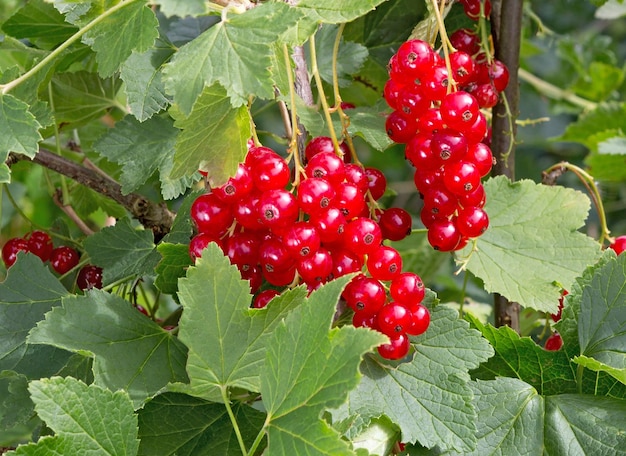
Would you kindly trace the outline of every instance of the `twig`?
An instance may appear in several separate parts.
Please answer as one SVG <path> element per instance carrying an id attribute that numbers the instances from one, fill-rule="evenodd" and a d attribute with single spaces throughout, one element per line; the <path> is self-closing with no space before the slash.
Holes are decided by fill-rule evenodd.
<path id="1" fill-rule="evenodd" d="M 156 243 L 164 237 L 170 230 L 175 214 L 170 211 L 164 203 L 156 204 L 135 193 L 123 194 L 120 185 L 109 178 L 106 178 L 99 173 L 77 163 L 55 154 L 48 150 L 41 148 L 32 161 L 36 163 L 70 178 L 79 183 L 117 202 L 125 208 L 147 228 L 151 229 L 154 233 Z M 28 157 L 20 154 L 11 153 L 6 163 L 10 166 L 18 161 L 32 160 Z"/>
<path id="2" fill-rule="evenodd" d="M 62 198 L 63 198 L 61 189 L 54 193 L 53 198 L 54 203 L 71 219 L 84 234 L 88 236 L 94 234 L 94 231 L 80 218 L 71 205 L 64 204 Z"/>

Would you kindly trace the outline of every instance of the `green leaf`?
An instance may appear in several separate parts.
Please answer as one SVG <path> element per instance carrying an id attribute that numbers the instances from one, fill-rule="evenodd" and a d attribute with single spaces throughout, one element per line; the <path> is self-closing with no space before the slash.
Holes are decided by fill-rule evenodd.
<path id="1" fill-rule="evenodd" d="M 148 230 L 134 229 L 128 219 L 121 219 L 113 226 L 105 228 L 85 240 L 84 245 L 92 263 L 103 268 L 103 283 L 108 284 L 127 277 L 135 277 L 154 273 L 154 268 L 160 259 L 160 255 L 156 251 L 153 239 L 153 233 Z"/>
<path id="2" fill-rule="evenodd" d="M 96 25 L 83 36 L 82 40 L 96 52 L 96 60 L 98 64 L 98 73 L 105 78 L 113 75 L 120 67 L 123 62 L 130 56 L 133 51 L 142 52 L 146 51 L 152 47 L 158 35 L 158 21 L 154 13 L 145 2 L 127 2 L 118 4 L 116 11 L 110 14 Z"/>
<path id="3" fill-rule="evenodd" d="M 139 189 L 157 170 L 161 181 L 163 197 L 167 199 L 175 198 L 185 191 L 193 182 L 193 177 L 184 177 L 180 179 L 172 180 L 169 175 L 174 157 L 174 148 L 179 130 L 174 127 L 172 120 L 168 117 L 154 117 L 142 123 L 130 116 L 126 116 L 94 144 L 94 149 L 109 160 L 120 165 L 122 172 L 120 179 L 122 191 L 126 194 Z"/>
<path id="4" fill-rule="evenodd" d="M 626 400 L 613 399 L 587 395 L 560 395 L 547 397 L 545 401 L 545 443 L 544 454 L 565 455 L 569 456 L 580 455 L 626 455 Z"/>
<path id="5" fill-rule="evenodd" d="M 499 377 L 510 377 L 517 378 L 527 383 L 543 395 L 551 395 L 563 393 L 573 393 L 577 391 L 576 374 L 572 367 L 566 350 L 548 351 L 539 346 L 529 337 L 522 337 L 510 328 L 506 326 L 496 328 L 488 324 L 484 325 L 474 318 L 468 316 L 473 325 L 479 329 L 495 350 L 495 355 L 471 373 L 473 377 L 486 380 L 490 380 Z"/>
<path id="6" fill-rule="evenodd" d="M 586 267 L 596 261 L 600 253 L 600 245 L 591 238 L 577 231 L 583 225 L 589 210 L 590 202 L 584 194 L 564 187 L 539 185 L 527 180 L 512 183 L 505 177 L 501 176 L 484 182 L 487 198 L 485 209 L 490 219 L 490 227 L 476 242 L 476 251 L 472 252 L 472 245 L 469 245 L 456 256 L 466 264 L 468 270 L 484 281 L 485 289 L 490 292 L 497 292 L 511 300 L 540 311 L 556 313 L 561 289 L 557 283 L 567 288 Z"/>
<path id="7" fill-rule="evenodd" d="M 2 24 L 2 30 L 7 34 L 16 38 L 27 39 L 35 43 L 40 47 L 51 49 L 71 37 L 78 29 L 65 21 L 63 16 L 50 4 L 42 0 L 32 0 L 27 3 Z"/>
<path id="8" fill-rule="evenodd" d="M 168 17 L 173 16 L 185 17 L 186 16 L 195 16 L 203 14 L 206 12 L 206 8 L 204 0 L 187 0 L 183 2 L 176 0 L 160 0 L 155 3 L 160 4 L 160 11 Z"/>
<path id="9" fill-rule="evenodd" d="M 588 285 L 583 288 L 578 319 L 578 336 L 580 347 L 580 354 L 588 358 L 592 358 L 612 368 L 608 372 L 613 375 L 617 372 L 617 378 L 623 381 L 626 376 L 626 315 L 626 290 L 624 286 L 626 282 L 626 255 L 620 255 L 597 269 Z"/>
<path id="10" fill-rule="evenodd" d="M 177 179 L 195 173 L 199 169 L 204 169 L 210 172 L 209 177 L 213 185 L 218 186 L 224 183 L 235 174 L 239 163 L 243 161 L 247 148 L 247 142 L 251 135 L 250 116 L 246 107 L 233 108 L 223 88 L 217 84 L 205 88 L 195 104 L 189 117 L 183 117 L 180 112 L 171 112 L 176 120 L 174 125 L 182 130 L 177 139 L 173 167 L 170 174 L 170 179 Z"/>
<path id="11" fill-rule="evenodd" d="M 460 451 L 470 451 L 474 449 L 475 420 L 476 414 L 472 405 L 473 393 L 469 383 L 468 370 L 473 369 L 493 355 L 493 349 L 478 331 L 469 328 L 467 322 L 458 319 L 458 312 L 444 306 L 437 306 L 431 310 L 431 321 L 428 330 L 421 336 L 412 339 L 415 350 L 412 360 L 398 365 L 385 363 L 379 358 L 367 357 L 360 368 L 364 376 L 357 388 L 351 392 L 347 403 L 333 413 L 334 421 L 356 415 L 365 425 L 370 419 L 385 414 L 401 429 L 403 442 L 418 442 L 429 448 L 437 445 L 443 449 L 456 449 Z"/>
<path id="12" fill-rule="evenodd" d="M 96 211 L 101 211 L 108 215 L 117 219 L 125 217 L 127 213 L 124 207 L 110 198 L 85 186 L 78 184 L 71 188 L 70 193 L 70 198 L 72 206 L 76 212 L 80 217 L 87 218 Z"/>
<path id="13" fill-rule="evenodd" d="M 593 139 L 594 135 L 607 130 L 617 130 L 626 131 L 626 103 L 606 103 L 600 105 L 594 110 L 581 114 L 577 121 L 568 125 L 563 135 L 556 139 L 563 141 L 568 141 L 577 142 L 583 144 L 592 150 L 598 145 Z"/>
<path id="14" fill-rule="evenodd" d="M 342 37 L 338 50 L 336 63 L 336 69 L 339 87 L 346 87 L 352 80 L 351 75 L 355 73 L 360 69 L 368 55 L 368 51 L 366 47 L 358 43 L 346 41 Z M 325 25 L 320 28 L 316 35 L 315 43 L 316 47 L 317 62 L 320 74 L 323 80 L 330 84 L 333 84 L 333 49 L 337 34 L 338 26 Z"/>
<path id="15" fill-rule="evenodd" d="M 139 443 L 137 436 L 137 417 L 133 412 L 132 403 L 124 391 L 111 392 L 94 385 L 89 386 L 71 377 L 66 378 L 55 377 L 31 382 L 29 389 L 38 414 L 57 435 L 43 439 L 36 444 L 31 444 L 8 454 L 15 455 L 44 455 L 83 454 L 131 456 L 137 454 Z"/>
<path id="16" fill-rule="evenodd" d="M 428 241 L 426 233 L 414 233 L 400 241 L 392 242 L 389 244 L 401 253 L 403 264 L 403 272 L 413 272 L 419 275 L 425 283 L 429 283 L 434 280 L 437 273 L 443 264 L 449 261 L 449 256 L 447 253 L 434 250 Z"/>
<path id="17" fill-rule="evenodd" d="M 189 247 L 185 244 L 172 244 L 165 242 L 161 242 L 157 247 L 158 252 L 162 255 L 162 259 L 156 267 L 155 271 L 157 274 L 155 281 L 155 285 L 162 293 L 175 295 L 178 290 L 178 279 L 185 276 L 187 268 L 193 264 L 189 254 Z"/>
<path id="18" fill-rule="evenodd" d="M 163 243 L 182 244 L 188 245 L 193 234 L 193 224 L 190 215 L 190 210 L 193 203 L 197 197 L 206 192 L 203 190 L 197 190 L 186 195 L 181 204 L 178 210 L 170 231 L 162 240 Z"/>
<path id="19" fill-rule="evenodd" d="M 593 371 L 598 372 L 605 372 L 609 374 L 622 383 L 626 385 L 626 368 L 616 368 L 609 365 L 601 362 L 593 358 L 582 355 L 574 357 L 573 361 Z"/>
<path id="20" fill-rule="evenodd" d="M 319 22 L 337 24 L 351 21 L 373 10 L 380 4 L 387 0 L 361 0 L 356 2 L 353 0 L 302 0 L 295 6 L 299 9 L 306 11 L 307 15 Z"/>
<path id="21" fill-rule="evenodd" d="M 38 151 L 38 143 L 42 138 L 38 130 L 41 126 L 34 116 L 29 110 L 29 105 L 9 94 L 0 94 L 0 130 L 2 133 L 0 136 L 0 163 L 4 163 L 7 160 L 9 152 L 23 153 L 32 159 Z M 10 181 L 7 179 L 3 179 L 0 183 Z M 2 173 L 6 178 L 6 170 Z"/>
<path id="22" fill-rule="evenodd" d="M 35 255 L 19 253 L 16 261 L 9 270 L 5 281 L 0 284 L 0 343 L 0 370 L 13 370 L 31 379 L 49 376 L 58 372 L 65 364 L 70 356 L 68 352 L 51 347 L 26 345 L 27 334 L 38 322 L 44 318 L 44 314 L 54 307 L 60 305 L 61 299 L 69 293 Z"/>
<path id="23" fill-rule="evenodd" d="M 136 310 L 130 303 L 119 297 L 99 290 L 94 290 L 86 295 L 64 298 L 62 308 L 58 307 L 46 315 L 45 320 L 39 323 L 31 332 L 28 340 L 29 344 L 45 344 L 81 353 L 90 352 L 94 358 L 93 368 L 95 383 L 114 391 L 120 389 L 126 390 L 136 407 L 171 382 L 184 382 L 188 379 L 185 372 L 186 348 L 178 339 Z"/>
<path id="24" fill-rule="evenodd" d="M 269 339 L 276 326 L 285 315 L 303 300 L 306 291 L 301 287 L 285 292 L 269 306 L 261 311 L 250 308 L 251 299 L 249 283 L 241 278 L 240 274 L 216 244 L 211 242 L 195 265 L 187 270 L 187 277 L 179 280 L 179 299 L 184 308 L 180 323 L 179 337 L 189 349 L 187 369 L 191 382 L 190 394 L 209 399 L 219 400 L 218 388 L 239 387 L 253 391 L 260 391 L 260 372 Z"/>
<path id="25" fill-rule="evenodd" d="M 376 150 L 383 151 L 393 144 L 386 132 L 385 125 L 387 110 L 388 109 L 384 101 L 383 101 L 372 107 L 358 107 L 347 112 L 350 118 L 350 124 L 348 128 L 348 133 L 353 136 L 360 136 Z"/>
<path id="26" fill-rule="evenodd" d="M 130 111 L 139 121 L 143 122 L 168 106 L 169 102 L 162 79 L 162 67 L 169 59 L 174 52 L 172 47 L 164 45 L 153 48 L 141 53 L 133 52 L 127 60 L 122 64 L 120 76 L 126 85 L 125 89 L 127 95 Z"/>
<path id="27" fill-rule="evenodd" d="M 21 441 L 30 440 L 34 431 L 40 424 L 40 420 L 34 416 L 34 405 L 31 399 L 28 390 L 28 379 L 24 376 L 8 370 L 0 372 L 0 446 L 9 446 L 16 445 Z"/>
<path id="28" fill-rule="evenodd" d="M 543 415 L 544 411 L 544 400 L 531 386 L 519 380 L 510 378 L 498 378 L 492 381 L 479 381 L 471 384 L 474 391 L 477 414 L 476 424 L 477 430 L 476 434 L 477 438 L 476 448 L 473 452 L 463 453 L 450 452 L 451 456 L 458 454 L 480 456 L 485 454 L 518 455 L 531 455 L 540 454 L 544 443 Z"/>
<path id="29" fill-rule="evenodd" d="M 616 90 L 622 85 L 624 78 L 624 69 L 608 64 L 596 61 L 592 61 L 588 67 L 584 75 L 578 79 L 570 89 L 585 98 L 598 101 L 602 101 L 606 99 Z"/>
<path id="30" fill-rule="evenodd" d="M 111 108 L 118 105 L 117 94 L 121 86 L 121 81 L 116 78 L 101 79 L 97 74 L 84 71 L 79 71 L 74 73 L 58 73 L 53 76 L 50 82 L 50 95 L 47 99 L 48 103 L 54 107 L 54 117 L 57 124 L 65 124 L 80 125 L 101 117 Z"/>
<path id="31" fill-rule="evenodd" d="M 272 47 L 284 32 L 295 25 L 301 14 L 298 10 L 280 2 L 278 3 L 262 4 L 241 14 L 230 14 L 227 19 L 213 26 L 189 43 L 180 48 L 169 64 L 164 67 L 165 86 L 174 96 L 174 100 L 185 115 L 189 114 L 205 86 L 212 86 L 216 82 L 227 88 L 227 94 L 234 106 L 240 106 L 247 103 L 249 94 L 266 100 L 274 97 L 272 74 L 270 70 L 272 52 Z"/>
<path id="32" fill-rule="evenodd" d="M 138 454 L 148 456 L 193 456 L 206 455 L 235 456 L 241 455 L 234 429 L 223 404 L 213 403 L 179 393 L 165 393 L 150 400 L 139 413 L 139 437 L 141 441 Z M 232 408 L 246 447 L 250 447 L 263 426 L 265 418 L 264 414 L 246 405 L 235 404 Z"/>
<path id="33" fill-rule="evenodd" d="M 363 355 L 377 345 L 385 341 L 385 337 L 376 332 L 350 326 L 330 329 L 341 291 L 350 278 L 345 276 L 323 286 L 311 294 L 305 302 L 290 313 L 278 326 L 266 348 L 267 353 L 261 383 L 262 399 L 268 414 L 268 453 L 280 455 L 306 454 L 349 455 L 353 453 L 335 430 L 331 429 L 320 417 L 322 410 L 329 407 L 337 407 L 344 403 L 350 390 L 356 386 L 359 380 L 358 367 Z"/>

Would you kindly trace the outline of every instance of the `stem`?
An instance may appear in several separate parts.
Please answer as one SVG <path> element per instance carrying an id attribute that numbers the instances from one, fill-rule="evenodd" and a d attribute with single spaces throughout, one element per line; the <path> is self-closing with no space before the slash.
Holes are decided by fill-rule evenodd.
<path id="1" fill-rule="evenodd" d="M 521 68 L 519 70 L 519 78 L 528 83 L 540 93 L 552 99 L 566 101 L 585 110 L 595 110 L 598 104 L 578 96 L 571 92 L 562 89 L 544 80 Z"/>
<path id="2" fill-rule="evenodd" d="M 439 34 L 441 39 L 445 62 L 449 77 L 449 82 L 447 90 L 449 94 L 452 88 L 456 89 L 456 82 L 454 79 L 449 56 L 449 50 L 453 48 L 447 35 L 443 18 L 442 11 L 439 9 L 438 0 L 431 0 L 437 23 Z M 445 0 L 442 3 L 442 10 L 445 5 Z"/>
<path id="3" fill-rule="evenodd" d="M 69 192 L 66 180 L 64 176 L 61 176 L 61 182 L 62 196 L 60 201 L 61 205 L 58 207 L 62 207 L 70 203 L 70 199 Z M 57 155 L 61 155 L 61 147 L 60 134 L 57 123 L 55 118 L 54 126 L 55 140 L 55 146 Z M 50 107 L 53 113 L 55 111 L 55 105 L 53 97 L 52 84 L 48 82 L 48 90 Z"/>
<path id="4" fill-rule="evenodd" d="M 88 32 L 104 20 L 110 16 L 136 0 L 127 0 L 112 7 L 90 22 L 61 44 L 37 64 L 28 71 L 19 77 L 5 84 L 0 84 L 0 94 L 6 94 L 41 70 L 75 42 L 79 40 L 84 34 Z"/>
<path id="5" fill-rule="evenodd" d="M 320 97 L 330 136 L 333 142 L 336 152 L 340 150 L 335 130 L 333 125 L 329 107 L 327 102 L 317 64 L 315 45 L 315 38 L 313 34 L 309 39 L 312 71 Z M 337 152 L 338 157 L 342 155 Z"/>
<path id="6" fill-rule="evenodd" d="M 257 449 L 260 444 L 265 436 L 265 431 L 272 417 L 268 414 L 266 417 L 266 419 L 262 428 L 259 432 L 252 445 L 248 454 L 248 456 L 253 456 Z"/>
<path id="7" fill-rule="evenodd" d="M 233 413 L 232 409 L 230 405 L 230 400 L 228 396 L 228 391 L 226 386 L 222 385 L 220 388 L 221 395 L 228 414 L 234 429 L 242 454 L 243 455 L 249 454 L 245 446 L 236 418 Z"/>
<path id="8" fill-rule="evenodd" d="M 286 126 L 289 126 L 288 136 L 290 141 L 288 148 L 290 153 L 294 160 L 294 175 L 293 186 L 297 187 L 300 181 L 300 177 L 303 168 L 300 159 L 300 153 L 298 145 L 298 138 L 300 134 L 298 123 L 296 104 L 295 82 L 291 71 L 287 71 L 289 87 L 291 108 L 291 124 L 286 111 L 284 121 Z M 283 45 L 283 50 L 285 62 L 288 68 L 290 67 L 290 58 L 288 49 L 286 45 Z"/>
<path id="9" fill-rule="evenodd" d="M 577 389 L 579 394 L 582 394 L 582 390 L 583 384 L 582 386 L 583 381 L 584 367 L 580 364 L 577 365 L 576 377 Z"/>
<path id="10" fill-rule="evenodd" d="M 469 276 L 467 271 L 464 271 L 464 276 L 462 288 L 462 292 L 460 301 L 459 306 L 459 317 L 463 319 L 463 309 L 465 301 L 465 295 L 468 282 Z"/>
<path id="11" fill-rule="evenodd" d="M 497 161 L 493 168 L 492 175 L 506 175 L 510 180 L 515 180 L 515 146 L 516 124 L 515 120 L 519 113 L 519 90 L 518 75 L 521 39 L 523 0 L 506 0 L 506 7 L 503 0 L 492 2 L 494 6 L 492 14 L 495 19 L 492 23 L 492 36 L 494 44 L 495 57 L 506 65 L 510 73 L 509 83 L 493 110 L 492 127 L 492 152 Z M 496 327 L 508 325 L 519 334 L 520 328 L 520 307 L 518 303 L 512 302 L 501 295 L 494 294 L 494 310 Z"/>
<path id="12" fill-rule="evenodd" d="M 153 230 L 156 243 L 169 232 L 175 215 L 170 212 L 165 203 L 156 204 L 135 193 L 123 194 L 120 185 L 111 179 L 103 176 L 99 173 L 78 164 L 61 156 L 55 154 L 48 150 L 40 148 L 32 161 L 68 177 L 105 196 L 117 202 L 127 209 L 131 214 L 145 226 Z M 31 159 L 21 154 L 11 153 L 7 162 L 8 166 L 18 161 Z"/>
<path id="13" fill-rule="evenodd" d="M 603 244 L 605 240 L 612 242 L 604 208 L 600 191 L 592 176 L 581 168 L 568 162 L 562 162 L 552 166 L 542 173 L 544 183 L 553 184 L 556 178 L 566 170 L 573 172 L 581 181 L 588 191 L 597 211 L 602 231 L 599 240 L 600 244 Z"/>

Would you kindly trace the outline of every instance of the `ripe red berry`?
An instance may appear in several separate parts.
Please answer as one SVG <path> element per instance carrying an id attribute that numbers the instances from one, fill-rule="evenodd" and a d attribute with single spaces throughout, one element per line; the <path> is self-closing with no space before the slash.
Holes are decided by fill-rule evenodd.
<path id="1" fill-rule="evenodd" d="M 100 267 L 93 265 L 84 265 L 80 270 L 77 276 L 76 283 L 80 290 L 85 290 L 95 288 L 99 289 L 102 288 L 102 270 Z"/>
<path id="2" fill-rule="evenodd" d="M 17 253 L 20 251 L 29 252 L 29 248 L 28 243 L 25 239 L 21 238 L 10 238 L 4 245 L 2 249 L 2 258 L 4 263 L 7 268 L 11 267 L 15 262 L 17 258 Z"/>
<path id="3" fill-rule="evenodd" d="M 408 307 L 414 305 L 421 303 L 425 295 L 425 286 L 420 276 L 412 272 L 406 272 L 402 273 L 392 280 L 390 287 L 390 294 L 392 299 Z"/>
<path id="4" fill-rule="evenodd" d="M 290 181 L 290 171 L 287 162 L 280 156 L 274 152 L 267 153 L 256 160 L 250 168 L 253 181 L 256 188 L 262 192 L 274 189 L 283 189 Z"/>
<path id="5" fill-rule="evenodd" d="M 470 94 L 464 91 L 458 91 L 447 94 L 442 101 L 440 108 L 443 121 L 450 127 L 463 132 L 471 126 L 475 121 L 479 112 L 479 105 L 477 100 Z"/>
<path id="6" fill-rule="evenodd" d="M 404 209 L 395 207 L 391 207 L 383 211 L 380 217 L 379 222 L 383 238 L 393 241 L 398 241 L 403 239 L 410 234 L 412 226 L 412 219 L 410 214 Z"/>
<path id="7" fill-rule="evenodd" d="M 251 192 L 253 188 L 253 180 L 248 167 L 244 164 L 240 164 L 234 177 L 229 178 L 227 182 L 221 186 L 214 189 L 213 192 L 219 199 L 226 203 L 232 204 Z"/>
<path id="8" fill-rule="evenodd" d="M 480 50 L 478 36 L 472 31 L 468 29 L 458 29 L 449 36 L 450 40 L 453 47 L 460 51 L 464 51 L 470 55 L 474 55 Z"/>
<path id="9" fill-rule="evenodd" d="M 289 191 L 280 188 L 266 191 L 261 194 L 257 208 L 257 214 L 262 223 L 265 227 L 274 229 L 288 226 L 297 220 L 299 208 L 296 199 Z"/>
<path id="10" fill-rule="evenodd" d="M 223 233 L 232 224 L 234 217 L 231 205 L 222 201 L 213 193 L 206 193 L 198 197 L 192 204 L 190 214 L 193 221 L 199 232 L 208 233 L 218 235 Z"/>
<path id="11" fill-rule="evenodd" d="M 304 282 L 309 285 L 313 285 L 327 282 L 333 270 L 333 259 L 331 253 L 328 249 L 322 247 L 312 254 L 299 260 L 297 264 L 297 271 Z"/>
<path id="12" fill-rule="evenodd" d="M 50 264 L 57 273 L 62 275 L 66 273 L 76 266 L 79 262 L 79 253 L 74 249 L 67 246 L 61 246 L 53 249 L 50 259 Z"/>
<path id="13" fill-rule="evenodd" d="M 397 250 L 389 246 L 382 245 L 368 255 L 366 263 L 367 268 L 372 277 L 384 281 L 392 280 L 400 274 L 402 270 L 402 258 Z"/>
<path id="14" fill-rule="evenodd" d="M 549 351 L 556 351 L 560 350 L 563 344 L 562 338 L 561 338 L 560 334 L 555 332 L 547 339 L 545 343 L 544 348 Z"/>
<path id="15" fill-rule="evenodd" d="M 49 260 L 53 249 L 53 245 L 52 241 L 50 237 L 46 232 L 35 230 L 28 234 L 25 238 L 28 243 L 28 250 L 32 253 L 36 255 L 44 262 Z"/>
<path id="16" fill-rule="evenodd" d="M 332 185 L 341 183 L 345 177 L 345 165 L 342 159 L 333 152 L 322 152 L 313 156 L 309 161 L 305 168 L 305 173 L 308 178 L 324 178 Z"/>
<path id="17" fill-rule="evenodd" d="M 351 221 L 346 225 L 343 237 L 343 244 L 347 250 L 359 255 L 370 253 L 377 249 L 380 245 L 382 241 L 382 234 L 380 226 L 374 221 L 368 218 L 362 217 L 357 217 Z"/>
<path id="18" fill-rule="evenodd" d="M 368 187 L 371 197 L 375 200 L 380 199 L 384 194 L 386 190 L 387 184 L 386 178 L 382 171 L 376 168 L 372 167 L 365 167 L 365 173 L 367 177 Z"/>
<path id="19" fill-rule="evenodd" d="M 415 134 L 417 130 L 417 126 L 415 118 L 401 111 L 392 111 L 388 116 L 386 120 L 385 127 L 387 134 L 392 141 L 403 144 L 407 143 Z"/>
<path id="20" fill-rule="evenodd" d="M 427 329 L 430 323 L 430 314 L 427 308 L 421 304 L 415 304 L 408 307 L 411 318 L 412 324 L 407 330 L 407 334 L 411 335 L 416 336 L 423 334 Z"/>
<path id="21" fill-rule="evenodd" d="M 407 308 L 402 304 L 395 302 L 390 302 L 378 311 L 377 321 L 379 330 L 384 334 L 390 336 L 388 337 L 393 338 L 399 334 L 406 333 L 412 324 L 411 315 Z"/>
<path id="22" fill-rule="evenodd" d="M 305 158 L 307 162 L 314 156 L 320 153 L 327 152 L 331 153 L 335 153 L 334 146 L 331 137 L 322 136 L 312 138 L 310 142 L 306 145 L 305 150 Z"/>
<path id="23" fill-rule="evenodd" d="M 616 237 L 609 247 L 614 250 L 617 255 L 619 255 L 624 251 L 626 250 L 626 235 L 622 235 L 617 237 Z"/>
<path id="24" fill-rule="evenodd" d="M 390 339 L 390 342 L 385 344 L 380 345 L 377 349 L 379 353 L 383 358 L 391 360 L 395 360 L 400 359 L 404 357 L 408 354 L 410 347 L 410 342 L 408 336 L 405 334 L 399 334 L 397 337 Z"/>
<path id="25" fill-rule="evenodd" d="M 489 219 L 487 213 L 482 208 L 469 206 L 459 210 L 455 223 L 458 230 L 464 237 L 471 238 L 478 237 L 486 231 L 489 225 Z"/>
<path id="26" fill-rule="evenodd" d="M 455 250 L 459 244 L 462 236 L 455 224 L 452 220 L 435 220 L 428 228 L 427 238 L 432 247 L 436 250 L 444 252 Z"/>
<path id="27" fill-rule="evenodd" d="M 284 240 L 286 246 L 294 257 L 307 257 L 314 254 L 320 247 L 321 243 L 321 238 L 317 230 L 313 224 L 303 221 L 299 221 L 292 225 L 285 233 Z"/>
<path id="28" fill-rule="evenodd" d="M 429 43 L 416 39 L 405 41 L 396 52 L 398 69 L 412 80 L 418 79 L 422 75 L 430 70 L 435 63 L 435 53 Z"/>
<path id="29" fill-rule="evenodd" d="M 298 190 L 297 198 L 300 208 L 305 212 L 310 215 L 318 213 L 327 209 L 335 197 L 335 190 L 327 180 L 323 178 L 308 178 L 301 181 Z"/>
<path id="30" fill-rule="evenodd" d="M 480 180 L 481 176 L 475 164 L 474 163 L 462 160 L 451 164 L 445 167 L 443 177 L 443 181 L 446 188 L 452 193 L 456 195 L 461 195 L 472 192 L 481 184 Z"/>
<path id="31" fill-rule="evenodd" d="M 191 258 L 194 262 L 201 257 L 202 251 L 207 247 L 210 242 L 216 242 L 221 248 L 221 242 L 217 236 L 213 234 L 207 233 L 199 233 L 191 239 L 189 246 L 189 253 Z"/>
<path id="32" fill-rule="evenodd" d="M 258 309 L 266 307 L 269 302 L 275 297 L 281 295 L 278 291 L 274 289 L 267 289 L 258 293 L 254 298 L 252 303 L 252 307 Z"/>

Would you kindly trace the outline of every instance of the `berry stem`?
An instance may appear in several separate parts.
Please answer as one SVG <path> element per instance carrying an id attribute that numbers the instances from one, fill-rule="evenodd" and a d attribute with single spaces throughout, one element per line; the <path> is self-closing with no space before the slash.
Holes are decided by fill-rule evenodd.
<path id="1" fill-rule="evenodd" d="M 601 232 L 599 241 L 602 246 L 605 240 L 610 243 L 614 240 L 610 235 L 610 231 L 607 224 L 606 214 L 604 208 L 600 191 L 592 176 L 581 168 L 568 162 L 561 162 L 550 167 L 542 173 L 544 182 L 553 183 L 555 179 L 565 171 L 568 170 L 575 174 L 587 189 L 597 211 L 601 227 Z"/>
<path id="2" fill-rule="evenodd" d="M 447 35 L 443 18 L 443 12 L 445 7 L 446 1 L 444 0 L 441 3 L 441 10 L 437 0 L 431 0 L 431 1 L 436 19 L 443 50 L 445 63 L 448 74 L 448 82 L 447 93 L 449 93 L 456 90 L 457 85 L 453 75 L 449 54 L 451 49 L 454 49 Z"/>
<path id="3" fill-rule="evenodd" d="M 287 71 L 290 95 L 291 111 L 291 126 L 287 130 L 287 134 L 289 138 L 289 144 L 288 148 L 290 157 L 293 157 L 295 166 L 294 175 L 293 186 L 298 187 L 303 168 L 300 159 L 300 154 L 298 148 L 298 143 L 297 139 L 300 133 L 298 125 L 296 103 L 296 97 L 294 79 L 291 71 Z M 291 60 L 287 46 L 283 44 L 283 52 L 285 61 L 287 68 L 290 68 Z M 284 119 L 286 127 L 290 124 L 285 115 Z"/>
<path id="4" fill-rule="evenodd" d="M 249 453 L 246 448 L 235 416 L 230 405 L 230 400 L 228 396 L 228 389 L 225 385 L 221 385 L 220 388 L 221 395 L 228 414 L 230 419 L 243 456 Z"/>
<path id="5" fill-rule="evenodd" d="M 311 61 L 312 73 L 316 82 L 317 88 L 329 131 L 329 135 L 332 139 L 335 150 L 338 156 L 342 156 L 338 151 L 340 150 L 336 133 L 333 125 L 329 107 L 324 91 L 321 77 L 319 73 L 317 62 L 315 44 L 315 35 L 311 35 L 309 40 Z"/>

